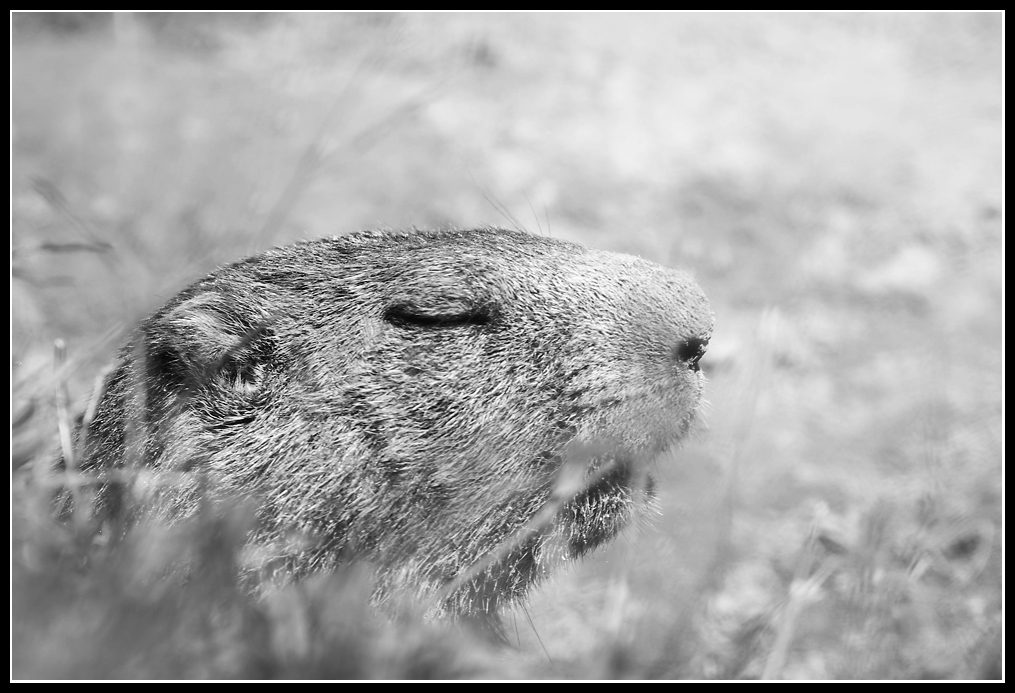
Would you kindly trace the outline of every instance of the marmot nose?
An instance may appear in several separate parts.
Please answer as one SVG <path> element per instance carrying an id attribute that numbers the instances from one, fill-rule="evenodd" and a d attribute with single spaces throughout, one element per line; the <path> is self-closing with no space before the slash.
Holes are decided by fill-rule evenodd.
<path id="1" fill-rule="evenodd" d="M 699 336 L 681 340 L 673 350 L 674 360 L 685 367 L 695 372 L 699 371 L 699 362 L 705 353 L 708 343 L 708 337 L 704 336 Z"/>

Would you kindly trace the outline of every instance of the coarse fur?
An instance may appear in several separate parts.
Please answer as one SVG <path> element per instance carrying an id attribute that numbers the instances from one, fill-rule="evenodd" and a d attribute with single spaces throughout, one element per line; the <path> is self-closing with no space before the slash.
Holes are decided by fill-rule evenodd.
<path id="1" fill-rule="evenodd" d="M 249 498 L 257 501 L 259 525 L 250 538 L 262 568 L 288 578 L 358 560 L 370 561 L 380 572 L 380 596 L 406 587 L 437 601 L 434 612 L 492 621 L 499 604 L 521 596 L 555 560 L 575 558 L 617 534 L 636 499 L 634 464 L 658 453 L 686 435 L 700 401 L 704 379 L 698 368 L 715 319 L 703 293 L 688 275 L 643 260 L 520 232 L 494 229 L 364 233 L 287 245 L 222 268 L 181 292 L 142 324 L 120 354 L 85 436 L 84 468 L 103 471 L 139 465 L 153 472 L 186 472 L 194 483 L 176 483 L 153 508 L 165 517 L 192 515 L 200 498 Z M 587 484 L 562 502 L 551 521 L 448 595 L 440 591 L 530 523 L 553 497 L 569 450 L 582 445 L 601 451 L 582 461 Z M 100 495 L 100 512 L 116 515 L 125 507 L 113 482 Z"/>

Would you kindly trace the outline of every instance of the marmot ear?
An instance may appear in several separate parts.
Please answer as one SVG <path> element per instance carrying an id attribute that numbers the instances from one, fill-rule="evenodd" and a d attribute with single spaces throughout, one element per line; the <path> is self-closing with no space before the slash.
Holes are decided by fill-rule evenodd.
<path id="1" fill-rule="evenodd" d="M 242 394 L 254 394 L 260 389 L 266 368 L 271 364 L 273 353 L 273 333 L 270 319 L 233 296 L 215 291 L 206 291 L 189 298 L 150 320 L 144 327 L 148 382 L 157 382 L 167 392 L 195 392 L 208 386 L 230 389 Z"/>

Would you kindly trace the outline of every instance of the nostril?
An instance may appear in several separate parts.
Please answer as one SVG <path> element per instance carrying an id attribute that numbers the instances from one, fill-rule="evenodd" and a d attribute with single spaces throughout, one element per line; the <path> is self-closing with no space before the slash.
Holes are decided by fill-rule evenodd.
<path id="1" fill-rule="evenodd" d="M 682 363 L 686 364 L 689 369 L 697 372 L 699 369 L 699 362 L 705 353 L 708 342 L 708 339 L 699 337 L 693 337 L 683 341 L 676 347 L 675 352 L 676 359 Z"/>

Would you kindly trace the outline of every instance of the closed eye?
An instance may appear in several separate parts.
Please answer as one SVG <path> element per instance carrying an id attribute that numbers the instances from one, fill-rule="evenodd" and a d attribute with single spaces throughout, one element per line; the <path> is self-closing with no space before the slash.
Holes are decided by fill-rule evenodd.
<path id="1" fill-rule="evenodd" d="M 459 327 L 473 325 L 487 325 L 492 318 L 492 312 L 487 306 L 479 306 L 464 310 L 451 310 L 445 311 L 434 308 L 425 308 L 404 304 L 399 304 L 386 309 L 383 315 L 385 321 L 397 327 L 408 328 L 421 328 L 438 329 Z"/>

